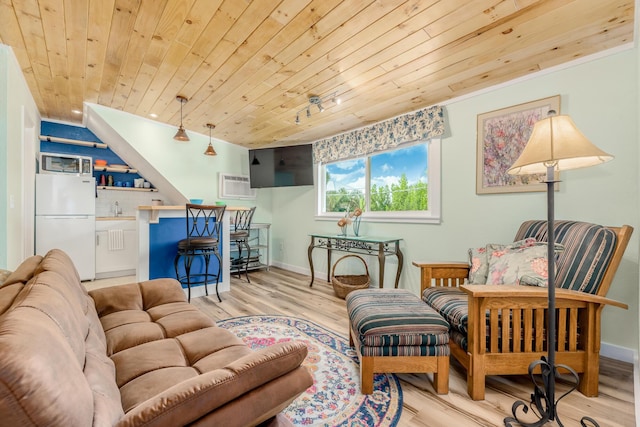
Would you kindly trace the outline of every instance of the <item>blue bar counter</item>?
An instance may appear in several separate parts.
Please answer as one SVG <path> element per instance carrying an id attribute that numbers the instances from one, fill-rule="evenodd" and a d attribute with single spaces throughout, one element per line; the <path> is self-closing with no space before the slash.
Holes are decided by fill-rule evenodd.
<path id="1" fill-rule="evenodd" d="M 175 278 L 174 259 L 176 255 L 178 241 L 186 237 L 186 210 L 184 204 L 174 206 L 139 206 L 136 217 L 138 234 L 138 245 L 137 280 L 141 281 L 158 278 L 168 277 Z M 221 245 L 222 273 L 218 287 L 220 293 L 230 291 L 230 262 L 229 255 L 230 245 L 227 235 L 230 225 L 230 219 L 236 210 L 247 209 L 243 207 L 227 207 L 223 219 Z M 191 286 L 191 298 L 205 295 L 204 284 Z M 192 274 L 204 272 L 204 264 L 195 259 L 192 268 Z M 217 271 L 217 259 L 212 257 L 209 270 L 211 273 Z M 209 295 L 215 295 L 215 283 L 210 283 L 208 287 Z M 186 293 L 186 284 L 182 286 Z M 182 268 L 181 261 L 178 268 Z"/>

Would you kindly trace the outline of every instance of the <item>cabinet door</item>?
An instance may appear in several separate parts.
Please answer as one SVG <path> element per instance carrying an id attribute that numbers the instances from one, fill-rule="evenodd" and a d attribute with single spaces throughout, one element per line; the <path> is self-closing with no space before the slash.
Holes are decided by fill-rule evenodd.
<path id="1" fill-rule="evenodd" d="M 136 254 L 137 249 L 136 244 L 136 231 L 132 230 L 123 230 L 123 249 L 109 249 L 109 235 L 108 231 L 100 231 L 96 232 L 96 273 L 103 273 L 130 270 L 135 270 L 137 257 Z"/>

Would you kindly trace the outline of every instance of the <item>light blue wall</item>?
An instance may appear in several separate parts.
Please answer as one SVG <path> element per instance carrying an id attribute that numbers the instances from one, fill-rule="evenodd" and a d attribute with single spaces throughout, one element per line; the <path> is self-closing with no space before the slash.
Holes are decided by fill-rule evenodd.
<path id="1" fill-rule="evenodd" d="M 0 268 L 14 269 L 25 257 L 33 254 L 34 238 L 33 232 L 35 155 L 37 140 L 37 132 L 40 126 L 40 117 L 34 99 L 30 93 L 24 77 L 16 59 L 10 47 L 0 44 Z"/>
<path id="2" fill-rule="evenodd" d="M 8 140 L 8 123 L 7 116 L 8 96 L 7 92 L 8 82 L 8 58 L 7 60 L 8 50 L 3 47 L 0 50 L 0 117 L 4 118 L 0 123 L 0 184 L 0 215 L 0 242 L 7 242 L 7 223 L 8 191 L 7 187 L 8 179 L 7 156 Z M 0 244 L 0 268 L 7 268 L 7 257 L 8 245 L 4 244 Z"/>
<path id="3" fill-rule="evenodd" d="M 468 248 L 492 242 L 500 243 L 511 241 L 520 223 L 527 219 L 546 219 L 546 195 L 542 193 L 476 195 L 476 123 L 478 114 L 554 95 L 561 95 L 561 113 L 570 115 L 581 130 L 596 145 L 615 156 L 614 161 L 596 167 L 565 172 L 556 199 L 556 219 L 575 219 L 610 225 L 630 224 L 636 228 L 609 294 L 611 298 L 630 304 L 629 311 L 606 307 L 603 316 L 603 341 L 634 350 L 638 348 L 638 239 L 640 232 L 638 221 L 638 89 L 637 50 L 633 49 L 565 69 L 542 75 L 446 104 L 448 135 L 442 141 L 442 224 L 418 224 L 362 223 L 360 232 L 402 237 L 405 260 L 400 286 L 419 293 L 419 270 L 410 263 L 417 260 L 465 260 Z M 273 189 L 273 225 L 274 259 L 286 267 L 300 271 L 308 271 L 307 251 L 309 232 L 338 232 L 335 222 L 314 220 L 315 190 L 305 188 Z M 326 274 L 326 253 L 315 250 L 314 263 L 317 272 Z M 385 286 L 391 286 L 395 265 L 386 270 Z M 373 278 L 377 278 L 375 258 L 371 258 L 370 267 Z"/>

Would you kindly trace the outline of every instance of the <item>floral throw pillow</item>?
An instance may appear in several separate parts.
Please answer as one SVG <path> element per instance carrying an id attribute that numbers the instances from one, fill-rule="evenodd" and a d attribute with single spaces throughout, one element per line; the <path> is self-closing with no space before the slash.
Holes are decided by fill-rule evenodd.
<path id="1" fill-rule="evenodd" d="M 535 238 L 528 238 L 523 240 L 518 241 L 508 244 L 489 244 L 484 247 L 478 248 L 470 248 L 468 252 L 469 254 L 469 262 L 470 268 L 468 280 L 470 284 L 483 284 L 487 283 L 487 277 L 489 269 L 489 258 L 492 252 L 496 250 L 501 250 L 511 248 L 530 246 L 537 244 Z"/>
<path id="2" fill-rule="evenodd" d="M 484 284 L 486 281 L 488 270 L 488 260 L 486 252 L 486 246 L 481 248 L 469 248 L 469 263 L 470 267 L 468 280 L 470 284 Z"/>
<path id="3" fill-rule="evenodd" d="M 523 246 L 512 248 L 507 248 L 493 251 L 490 255 L 487 279 L 487 284 L 520 284 L 520 283 L 539 286 L 545 286 L 548 278 L 547 248 L 546 244 L 536 244 L 532 246 Z"/>

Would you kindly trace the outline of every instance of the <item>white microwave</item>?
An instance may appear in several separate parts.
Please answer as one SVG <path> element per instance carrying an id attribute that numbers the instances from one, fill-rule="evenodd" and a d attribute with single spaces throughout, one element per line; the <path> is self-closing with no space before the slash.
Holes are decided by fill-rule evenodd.
<path id="1" fill-rule="evenodd" d="M 39 158 L 39 173 L 48 174 L 67 174 L 81 176 L 93 176 L 93 171 L 92 158 L 87 156 L 47 153 L 41 152 Z"/>

